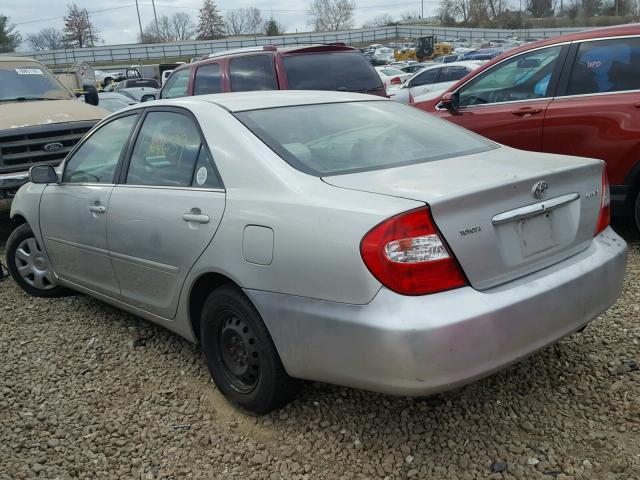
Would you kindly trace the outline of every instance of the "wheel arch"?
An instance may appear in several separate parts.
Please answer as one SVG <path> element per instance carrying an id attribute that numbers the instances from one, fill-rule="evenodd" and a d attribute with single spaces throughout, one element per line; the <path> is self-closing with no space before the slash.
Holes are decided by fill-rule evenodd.
<path id="1" fill-rule="evenodd" d="M 638 194 L 640 194 L 640 160 L 636 162 L 627 175 L 624 181 L 628 187 L 624 203 L 625 217 L 631 216 L 631 218 L 635 218 L 635 204 Z"/>
<path id="2" fill-rule="evenodd" d="M 190 290 L 188 300 L 188 312 L 189 322 L 196 341 L 200 342 L 200 325 L 201 313 L 205 302 L 210 293 L 216 289 L 224 285 L 233 285 L 239 288 L 241 287 L 229 277 L 218 272 L 208 272 L 200 275 L 193 283 Z"/>

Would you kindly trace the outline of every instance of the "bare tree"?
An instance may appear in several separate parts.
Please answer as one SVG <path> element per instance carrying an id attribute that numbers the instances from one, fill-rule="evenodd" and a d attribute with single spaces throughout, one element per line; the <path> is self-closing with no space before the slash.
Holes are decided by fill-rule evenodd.
<path id="1" fill-rule="evenodd" d="M 363 28 L 367 28 L 380 27 L 395 25 L 397 22 L 390 15 L 385 13 L 385 14 L 380 15 L 371 19 L 363 24 Z"/>
<path id="2" fill-rule="evenodd" d="M 49 27 L 51 28 L 45 28 L 36 33 L 27 36 L 27 40 L 31 46 L 32 49 L 36 51 L 43 51 L 61 49 L 65 47 L 64 37 L 62 31 L 58 30 L 55 28 Z"/>
<path id="3" fill-rule="evenodd" d="M 204 0 L 203 6 L 199 9 L 199 22 L 197 32 L 197 38 L 201 40 L 206 40 L 220 38 L 225 35 L 226 27 L 224 18 L 220 13 L 217 6 L 213 0 Z"/>
<path id="4" fill-rule="evenodd" d="M 74 3 L 67 6 L 67 14 L 64 18 L 64 40 L 69 46 L 82 48 L 88 46 L 93 46 L 98 39 L 98 31 L 93 25 L 90 20 L 89 14 L 87 10 L 79 7 Z"/>
<path id="5" fill-rule="evenodd" d="M 234 9 L 227 12 L 225 16 L 227 34 L 234 36 L 244 35 L 246 28 L 245 24 L 246 20 L 244 13 L 244 9 Z"/>
<path id="6" fill-rule="evenodd" d="M 1 13 L 0 15 L 0 53 L 11 52 L 15 50 L 20 44 L 22 40 L 20 33 L 15 30 L 15 26 L 9 23 L 9 18 Z"/>
<path id="7" fill-rule="evenodd" d="M 536 18 L 549 17 L 553 16 L 554 10 L 554 6 L 552 0 L 527 0 L 527 10 L 531 13 L 532 17 Z"/>
<path id="8" fill-rule="evenodd" d="M 171 17 L 171 21 L 176 40 L 187 40 L 192 38 L 195 32 L 195 25 L 190 15 L 186 13 L 182 12 L 177 12 Z"/>
<path id="9" fill-rule="evenodd" d="M 313 0 L 308 11 L 309 23 L 316 31 L 334 31 L 348 29 L 352 28 L 354 24 L 354 12 L 356 4 L 354 0 Z"/>
<path id="10" fill-rule="evenodd" d="M 230 10 L 225 16 L 227 27 L 227 33 L 231 35 L 243 35 L 250 34 L 254 35 L 260 33 L 264 30 L 265 23 L 262 17 L 260 9 L 253 7 Z"/>

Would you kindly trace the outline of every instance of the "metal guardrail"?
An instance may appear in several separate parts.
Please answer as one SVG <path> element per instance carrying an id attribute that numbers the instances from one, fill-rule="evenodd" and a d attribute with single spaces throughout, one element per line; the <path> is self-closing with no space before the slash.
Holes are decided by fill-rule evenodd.
<path id="1" fill-rule="evenodd" d="M 274 45 L 281 46 L 320 43 L 342 42 L 348 44 L 368 44 L 396 38 L 414 38 L 426 35 L 435 35 L 441 40 L 451 40 L 457 38 L 464 38 L 471 40 L 506 38 L 516 35 L 535 38 L 548 37 L 583 30 L 583 28 L 507 30 L 489 29 L 456 28 L 416 25 L 398 25 L 394 26 L 331 32 L 318 32 L 273 36 L 237 37 L 218 40 L 202 41 L 193 40 L 160 44 L 137 44 L 65 49 L 41 52 L 15 53 L 7 54 L 11 56 L 22 56 L 35 58 L 48 66 L 62 66 L 84 61 L 93 64 L 137 63 L 141 61 L 197 57 L 220 51 L 253 46 Z"/>

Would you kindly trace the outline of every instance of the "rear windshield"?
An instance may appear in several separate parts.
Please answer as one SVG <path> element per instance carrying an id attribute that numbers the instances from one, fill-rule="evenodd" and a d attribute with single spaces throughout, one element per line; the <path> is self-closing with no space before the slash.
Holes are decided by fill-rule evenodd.
<path id="1" fill-rule="evenodd" d="M 366 92 L 383 88 L 381 81 L 370 62 L 361 53 L 341 52 L 328 53 L 289 55 L 283 57 L 289 89 L 302 90 L 333 90 L 357 92 Z"/>
<path id="2" fill-rule="evenodd" d="M 497 145 L 475 134 L 414 108 L 389 101 L 364 101 L 354 102 L 285 107 L 239 112 L 235 116 L 266 144 L 293 167 L 303 172 L 318 176 L 324 176 L 388 168 L 472 154 L 496 148 Z"/>
<path id="3" fill-rule="evenodd" d="M 158 82 L 153 79 L 130 79 L 125 82 L 127 88 L 147 87 L 154 88 L 158 88 Z"/>

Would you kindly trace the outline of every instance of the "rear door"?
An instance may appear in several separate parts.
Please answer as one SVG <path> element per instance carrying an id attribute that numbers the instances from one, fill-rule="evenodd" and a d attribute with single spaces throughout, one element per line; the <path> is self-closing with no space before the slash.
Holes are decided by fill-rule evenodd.
<path id="1" fill-rule="evenodd" d="M 505 145 L 526 150 L 538 151 L 542 150 L 542 133 L 545 112 L 553 97 L 568 46 L 552 46 L 529 51 L 507 59 L 480 73 L 458 89 L 460 107 L 453 111 L 442 109 L 437 112 L 441 117 Z"/>
<path id="2" fill-rule="evenodd" d="M 559 94 L 548 107 L 544 125 L 543 150 L 549 152 L 598 158 L 606 161 L 609 178 L 612 185 L 622 185 L 633 166 L 640 160 L 640 37 L 627 37 L 615 39 L 587 41 L 572 46 L 573 50 L 568 60 L 571 68 L 566 68 L 559 89 Z"/>
<path id="3" fill-rule="evenodd" d="M 46 250 L 58 276 L 83 287 L 117 298 L 121 294 L 108 252 L 106 228 L 111 195 L 114 187 L 117 168 L 139 115 L 130 113 L 113 119 L 90 134 L 65 163 L 61 184 L 49 184 L 43 192 L 40 208 L 40 225 Z"/>
<path id="4" fill-rule="evenodd" d="M 114 270 L 122 290 L 122 298 L 125 302 L 164 318 L 172 318 L 176 311 L 179 295 L 187 273 L 213 238 L 222 217 L 225 205 L 225 193 L 211 155 L 194 116 L 185 110 L 173 108 L 153 108 L 146 112 L 135 141 L 130 148 L 127 164 L 111 196 L 107 237 Z"/>

